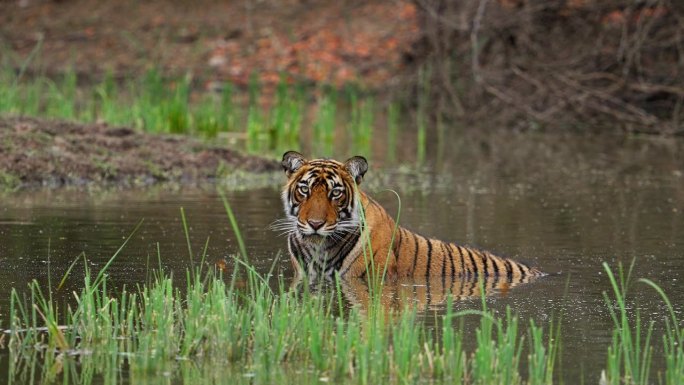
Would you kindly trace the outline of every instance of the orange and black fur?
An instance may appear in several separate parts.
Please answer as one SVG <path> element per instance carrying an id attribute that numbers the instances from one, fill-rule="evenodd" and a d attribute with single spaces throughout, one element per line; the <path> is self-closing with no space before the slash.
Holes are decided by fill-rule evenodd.
<path id="1" fill-rule="evenodd" d="M 526 280 L 533 277 L 544 275 L 541 271 L 510 259 L 496 256 L 488 252 L 421 236 L 395 224 L 384 208 L 358 188 L 368 168 L 366 159 L 357 155 L 343 163 L 330 159 L 307 160 L 298 152 L 290 151 L 283 155 L 282 165 L 288 178 L 282 196 L 286 217 L 278 221 L 274 227 L 288 234 L 288 247 L 293 264 L 298 270 L 311 276 L 331 276 L 336 273 L 345 277 L 364 277 L 369 269 L 379 272 L 386 272 L 387 278 L 402 277 L 442 277 L 447 276 L 473 278 L 482 276 L 507 278 L 511 280 Z"/>

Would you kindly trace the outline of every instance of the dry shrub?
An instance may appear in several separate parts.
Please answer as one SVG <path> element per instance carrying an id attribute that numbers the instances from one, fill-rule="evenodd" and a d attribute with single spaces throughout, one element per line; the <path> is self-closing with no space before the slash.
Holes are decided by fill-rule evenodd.
<path id="1" fill-rule="evenodd" d="M 428 82 L 416 82 L 422 89 L 429 89 L 433 110 L 463 119 L 470 118 L 518 128 L 607 129 L 669 135 L 684 135 L 684 2 L 677 0 L 620 1 L 616 0 L 412 0 L 417 7 L 422 35 L 406 58 L 413 68 L 420 68 L 429 74 Z"/>

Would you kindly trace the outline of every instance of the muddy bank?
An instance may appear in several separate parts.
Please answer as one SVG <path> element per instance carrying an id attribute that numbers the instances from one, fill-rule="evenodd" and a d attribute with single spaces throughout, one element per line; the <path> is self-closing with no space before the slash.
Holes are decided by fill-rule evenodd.
<path id="1" fill-rule="evenodd" d="M 141 133 L 127 127 L 113 127 L 106 124 L 86 124 L 21 117 L 1 117 L 0 122 L 0 189 L 43 186 L 48 187 L 95 184 L 140 186 L 164 182 L 174 182 L 196 184 L 216 181 L 235 172 L 261 173 L 278 170 L 280 165 L 275 161 L 247 155 L 224 147 L 212 146 L 186 136 L 154 135 Z"/>

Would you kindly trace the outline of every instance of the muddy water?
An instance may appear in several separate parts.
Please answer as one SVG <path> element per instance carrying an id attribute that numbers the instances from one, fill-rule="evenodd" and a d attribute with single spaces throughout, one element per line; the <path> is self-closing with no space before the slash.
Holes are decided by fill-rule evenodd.
<path id="1" fill-rule="evenodd" d="M 552 319 L 561 321 L 563 365 L 561 375 L 567 383 L 597 382 L 611 337 L 612 324 L 602 294 L 609 285 L 600 263 L 635 263 L 634 277 L 651 278 L 667 291 L 681 318 L 684 307 L 684 292 L 680 288 L 684 275 L 684 161 L 680 142 L 520 135 L 466 137 L 457 134 L 445 141 L 450 147 L 428 147 L 428 159 L 420 166 L 411 151 L 397 154 L 402 166 L 389 162 L 382 148 L 374 149 L 369 173 L 364 183 L 368 191 L 393 214 L 400 210 L 395 196 L 384 189 L 395 189 L 401 197 L 400 223 L 423 234 L 485 248 L 538 266 L 554 275 L 536 282 L 498 291 L 488 297 L 488 306 L 502 313 L 508 305 L 524 319 L 531 318 L 542 324 Z M 181 275 L 191 263 L 181 220 L 180 207 L 185 209 L 195 262 L 209 238 L 206 260 L 210 265 L 222 261 L 238 250 L 222 205 L 213 186 L 202 189 L 166 189 L 84 192 L 73 191 L 27 192 L 5 195 L 0 204 L 0 327 L 7 324 L 9 290 L 36 279 L 46 284 L 50 273 L 53 281 L 60 279 L 74 259 L 84 252 L 90 269 L 98 269 L 118 249 L 139 221 L 145 220 L 110 269 L 110 276 L 118 285 L 143 283 L 151 270 L 159 264 Z M 264 273 L 275 263 L 278 273 L 288 278 L 292 276 L 283 238 L 269 230 L 269 226 L 281 213 L 278 185 L 256 189 L 228 192 L 254 265 Z M 438 298 L 439 285 L 422 282 L 403 282 L 385 293 L 422 306 L 427 324 L 443 309 Z M 665 316 L 663 305 L 645 284 L 632 286 L 630 309 L 639 309 L 643 317 L 661 324 Z M 77 264 L 66 284 L 65 294 L 79 287 L 84 271 L 83 263 Z M 464 298 L 456 304 L 461 308 L 479 308 L 479 298 Z M 363 302 L 363 295 L 352 291 L 346 296 L 349 303 Z"/>

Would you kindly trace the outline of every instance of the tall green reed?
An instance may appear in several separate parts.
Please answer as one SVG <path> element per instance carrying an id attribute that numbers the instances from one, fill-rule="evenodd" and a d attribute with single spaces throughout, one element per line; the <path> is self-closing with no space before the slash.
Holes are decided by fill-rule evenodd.
<path id="1" fill-rule="evenodd" d="M 5 65 L 0 72 L 0 113 L 39 116 L 88 122 L 104 122 L 114 125 L 124 125 L 155 133 L 172 133 L 224 138 L 223 133 L 237 133 L 224 136 L 230 138 L 246 138 L 246 148 L 253 153 L 280 153 L 287 149 L 300 147 L 310 125 L 313 131 L 311 140 L 313 152 L 325 156 L 332 156 L 335 150 L 371 155 L 371 143 L 374 138 L 377 109 L 372 95 L 362 94 L 356 89 L 343 90 L 342 99 L 334 87 L 322 86 L 313 90 L 300 83 L 290 84 L 286 76 L 282 76 L 272 96 L 259 82 L 258 72 L 252 75 L 248 84 L 246 104 L 236 93 L 236 86 L 228 82 L 212 87 L 201 87 L 198 80 L 189 75 L 168 77 L 155 68 L 133 78 L 123 78 L 108 70 L 100 79 L 79 78 L 73 69 L 59 76 L 49 77 L 38 75 L 26 76 L 23 71 L 17 72 L 9 65 Z M 398 125 L 393 123 L 397 120 L 396 108 L 392 107 L 388 119 L 388 134 L 390 151 L 395 152 Z M 425 127 L 426 119 L 420 118 L 419 157 L 424 158 Z M 345 138 L 338 137 L 337 121 L 349 128 Z M 316 113 L 309 117 L 306 113 L 309 103 L 313 103 Z M 348 103 L 348 113 L 339 113 L 340 104 Z"/>
<path id="2" fill-rule="evenodd" d="M 647 279 L 641 279 L 638 281 L 646 284 L 656 291 L 663 301 L 669 314 L 665 317 L 666 329 L 662 339 L 665 363 L 665 373 L 658 378 L 666 384 L 673 384 L 684 383 L 684 330 L 682 330 L 682 321 L 678 319 L 674 307 L 662 288 L 652 281 Z"/>
<path id="3" fill-rule="evenodd" d="M 636 312 L 634 321 L 631 321 L 627 310 L 626 298 L 629 284 L 634 265 L 634 260 L 627 270 L 619 263 L 617 278 L 605 261 L 603 265 L 609 279 L 614 297 L 613 301 L 604 291 L 604 296 L 609 312 L 614 324 L 612 343 L 608 350 L 606 372 L 608 383 L 613 384 L 627 383 L 632 384 L 649 384 L 652 356 L 651 337 L 653 329 L 653 322 L 649 323 L 644 332 L 640 313 Z"/>

